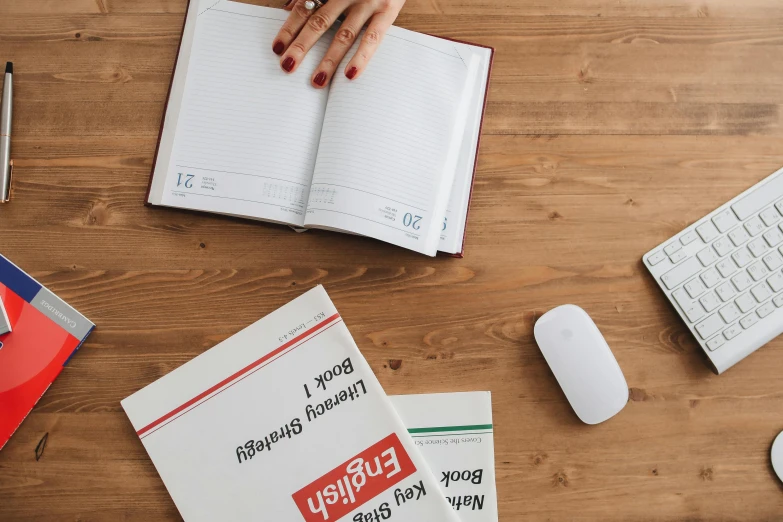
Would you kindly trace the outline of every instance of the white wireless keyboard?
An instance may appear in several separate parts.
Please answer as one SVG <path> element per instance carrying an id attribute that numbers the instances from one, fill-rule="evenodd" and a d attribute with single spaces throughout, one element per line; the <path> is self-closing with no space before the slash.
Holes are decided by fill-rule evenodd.
<path id="1" fill-rule="evenodd" d="M 707 354 L 718 374 L 723 372 L 783 332 L 783 168 L 644 256 L 644 263 Z"/>

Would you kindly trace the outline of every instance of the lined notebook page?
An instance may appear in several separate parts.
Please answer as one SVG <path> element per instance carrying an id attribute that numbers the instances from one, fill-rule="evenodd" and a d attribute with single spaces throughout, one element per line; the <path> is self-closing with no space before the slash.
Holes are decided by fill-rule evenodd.
<path id="1" fill-rule="evenodd" d="M 335 75 L 328 101 L 307 211 L 306 225 L 348 231 L 372 237 L 430 255 L 436 253 L 452 182 L 465 118 L 464 96 L 467 76 L 478 67 L 471 68 L 448 41 L 393 27 L 386 36 L 363 75 L 351 82 L 341 74 Z M 337 70 L 342 71 L 355 50 L 355 46 Z"/>
<path id="2" fill-rule="evenodd" d="M 186 81 L 161 203 L 167 205 L 256 218 L 301 226 L 303 222 L 328 93 L 310 86 L 310 73 L 321 59 L 331 38 L 322 39 L 309 54 L 296 73 L 288 75 L 281 71 L 278 58 L 271 50 L 271 43 L 288 15 L 285 11 L 232 2 L 213 0 L 199 5 Z"/>

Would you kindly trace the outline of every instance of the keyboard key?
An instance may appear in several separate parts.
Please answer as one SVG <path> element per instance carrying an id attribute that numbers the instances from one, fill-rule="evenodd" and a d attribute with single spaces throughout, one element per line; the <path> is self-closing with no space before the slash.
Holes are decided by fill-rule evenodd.
<path id="1" fill-rule="evenodd" d="M 724 233 L 730 229 L 739 222 L 731 211 L 727 209 L 719 213 L 712 218 L 713 223 L 719 231 L 720 233 Z"/>
<path id="2" fill-rule="evenodd" d="M 684 312 L 691 323 L 695 322 L 702 318 L 705 314 L 704 310 L 700 304 L 694 301 L 689 307 L 684 309 Z"/>
<path id="3" fill-rule="evenodd" d="M 723 302 L 726 302 L 734 298 L 737 294 L 736 290 L 732 284 L 727 282 L 721 285 L 716 288 L 716 292 Z"/>
<path id="4" fill-rule="evenodd" d="M 747 248 L 752 253 L 754 257 L 758 258 L 761 257 L 770 251 L 769 245 L 767 243 L 763 238 L 757 238 L 749 243 Z"/>
<path id="5" fill-rule="evenodd" d="M 734 321 L 740 317 L 741 313 L 735 304 L 732 303 L 722 308 L 719 313 L 723 319 L 726 323 L 730 323 Z"/>
<path id="6" fill-rule="evenodd" d="M 732 254 L 732 258 L 739 267 L 743 267 L 750 263 L 750 262 L 754 260 L 747 248 L 743 248 L 738 250 Z"/>
<path id="7" fill-rule="evenodd" d="M 719 234 L 717 229 L 711 222 L 707 222 L 696 228 L 697 232 L 704 242 L 708 243 L 715 239 Z"/>
<path id="8" fill-rule="evenodd" d="M 737 267 L 735 263 L 731 259 L 727 258 L 718 262 L 716 265 L 717 270 L 718 270 L 722 277 L 727 278 L 732 274 L 737 271 Z"/>
<path id="9" fill-rule="evenodd" d="M 741 227 L 737 227 L 728 234 L 728 236 L 734 245 L 738 247 L 747 242 L 750 238 L 746 231 Z"/>
<path id="10" fill-rule="evenodd" d="M 684 310 L 691 305 L 692 301 L 685 290 L 683 288 L 679 288 L 673 292 L 672 296 L 682 309 Z"/>
<path id="11" fill-rule="evenodd" d="M 759 281 L 766 277 L 770 273 L 762 262 L 758 262 L 748 267 L 747 271 L 750 274 L 754 281 Z"/>
<path id="12" fill-rule="evenodd" d="M 743 271 L 731 278 L 731 280 L 739 292 L 742 292 L 752 285 L 752 281 L 750 277 L 747 273 Z"/>
<path id="13" fill-rule="evenodd" d="M 695 241 L 699 238 L 698 234 L 694 231 L 692 230 L 685 233 L 680 237 L 680 241 L 683 245 L 687 245 Z"/>
<path id="14" fill-rule="evenodd" d="M 744 227 L 750 236 L 754 237 L 762 233 L 766 228 L 761 220 L 757 217 L 753 217 L 744 223 Z"/>
<path id="15" fill-rule="evenodd" d="M 724 345 L 726 341 L 721 335 L 715 337 L 706 343 L 707 347 L 712 351 L 713 351 L 719 348 L 723 345 Z"/>
<path id="16" fill-rule="evenodd" d="M 677 251 L 682 249 L 682 245 L 678 242 L 672 242 L 664 248 L 664 252 L 668 255 L 670 256 Z"/>
<path id="17" fill-rule="evenodd" d="M 702 265 L 706 267 L 710 265 L 715 262 L 718 258 L 714 250 L 708 247 L 698 252 L 697 256 Z"/>
<path id="18" fill-rule="evenodd" d="M 772 252 L 763 258 L 764 261 L 767 267 L 770 271 L 774 271 L 780 268 L 783 264 L 783 258 L 780 254 L 776 252 Z"/>
<path id="19" fill-rule="evenodd" d="M 676 264 L 678 263 L 687 257 L 688 257 L 684 250 L 679 250 L 670 256 L 669 258 L 672 263 Z"/>
<path id="20" fill-rule="evenodd" d="M 775 311 L 775 305 L 771 301 L 766 303 L 760 307 L 756 311 L 757 315 L 762 319 L 766 318 L 768 316 Z"/>
<path id="21" fill-rule="evenodd" d="M 780 214 L 783 215 L 783 200 L 782 200 L 775 205 L 775 206 Z"/>
<path id="22" fill-rule="evenodd" d="M 781 243 L 783 243 L 783 233 L 780 229 L 776 228 L 772 228 L 767 232 L 763 236 L 766 241 L 769 245 L 769 246 L 773 248 L 777 246 Z"/>
<path id="23" fill-rule="evenodd" d="M 768 227 L 773 225 L 780 220 L 780 214 L 773 207 L 769 207 L 761 212 L 759 216 L 762 220 Z"/>
<path id="24" fill-rule="evenodd" d="M 746 313 L 751 310 L 756 306 L 756 303 L 752 296 L 748 293 L 744 294 L 734 301 L 735 303 L 742 312 L 742 313 Z"/>
<path id="25" fill-rule="evenodd" d="M 719 314 L 714 314 L 695 326 L 695 328 L 703 340 L 706 340 L 723 328 L 724 323 Z"/>
<path id="26" fill-rule="evenodd" d="M 751 291 L 753 295 L 757 302 L 761 303 L 771 297 L 772 293 L 769 287 L 765 282 L 754 287 Z"/>
<path id="27" fill-rule="evenodd" d="M 714 292 L 710 292 L 699 299 L 699 301 L 707 312 L 712 312 L 722 304 Z"/>
<path id="28" fill-rule="evenodd" d="M 728 340 L 730 340 L 734 338 L 742 332 L 740 325 L 735 323 L 735 324 L 728 327 L 723 333 L 724 337 Z"/>
<path id="29" fill-rule="evenodd" d="M 713 248 L 718 255 L 718 256 L 722 257 L 726 255 L 734 249 L 734 246 L 730 243 L 729 239 L 725 237 L 721 237 L 715 241 L 712 245 Z"/>
<path id="30" fill-rule="evenodd" d="M 705 286 L 699 278 L 694 278 L 694 279 L 685 284 L 684 288 L 690 296 L 690 297 L 694 299 L 700 296 L 706 290 Z"/>
<path id="31" fill-rule="evenodd" d="M 743 221 L 762 209 L 778 200 L 783 191 L 783 176 L 778 176 L 771 181 L 756 187 L 734 204 L 731 207 L 739 220 Z"/>
<path id="32" fill-rule="evenodd" d="M 741 320 L 740 323 L 744 329 L 748 329 L 760 321 L 756 314 L 750 314 Z"/>
<path id="33" fill-rule="evenodd" d="M 777 308 L 783 307 L 783 294 L 774 298 L 772 302 L 773 302 Z"/>
<path id="34" fill-rule="evenodd" d="M 777 272 L 767 279 L 767 282 L 771 288 L 775 293 L 780 292 L 783 288 L 783 273 Z"/>
<path id="35" fill-rule="evenodd" d="M 702 273 L 700 277 L 707 288 L 711 288 L 721 282 L 721 278 L 715 268 L 711 268 L 706 271 Z"/>
<path id="36" fill-rule="evenodd" d="M 661 276 L 661 280 L 668 289 L 671 290 L 697 274 L 702 270 L 702 266 L 698 259 L 693 257 L 681 263 L 671 270 Z"/>
<path id="37" fill-rule="evenodd" d="M 649 256 L 648 258 L 648 262 L 651 266 L 655 266 L 665 259 L 666 257 L 665 253 L 662 251 L 657 251 Z"/>

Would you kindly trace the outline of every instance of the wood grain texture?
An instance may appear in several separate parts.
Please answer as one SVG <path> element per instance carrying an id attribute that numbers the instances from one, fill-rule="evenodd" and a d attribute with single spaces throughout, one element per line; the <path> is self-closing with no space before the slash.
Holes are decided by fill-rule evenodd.
<path id="1" fill-rule="evenodd" d="M 641 265 L 640 255 L 783 165 L 783 4 L 776 0 L 515 0 L 409 0 L 398 22 L 407 28 L 494 45 L 497 51 L 464 259 L 427 258 L 370 240 L 318 231 L 298 236 L 286 228 L 142 205 L 185 8 L 185 0 L 6 0 L 0 3 L 0 60 L 16 61 L 16 178 L 13 203 L 0 208 L 0 250 L 96 322 L 98 328 L 0 454 L 0 521 L 178 521 L 177 512 L 118 402 L 316 284 L 324 284 L 387 393 L 492 390 L 496 434 L 496 457 L 501 520 L 781 520 L 783 486 L 774 477 L 769 461 L 770 443 L 783 426 L 783 339 L 776 340 L 719 378 L 710 372 L 696 344 Z M 569 301 L 590 311 L 611 345 L 631 387 L 631 400 L 622 414 L 602 426 L 586 427 L 575 418 L 533 341 L 532 326 L 542 312 Z M 46 431 L 50 437 L 44 457 L 36 463 L 33 449 Z"/>

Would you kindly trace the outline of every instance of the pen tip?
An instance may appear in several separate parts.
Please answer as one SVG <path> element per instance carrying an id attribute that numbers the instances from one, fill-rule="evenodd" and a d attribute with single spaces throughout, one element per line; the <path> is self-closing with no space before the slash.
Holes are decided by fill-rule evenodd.
<path id="1" fill-rule="evenodd" d="M 5 72 L 7 74 L 13 74 L 13 63 L 11 62 L 7 62 Z"/>

